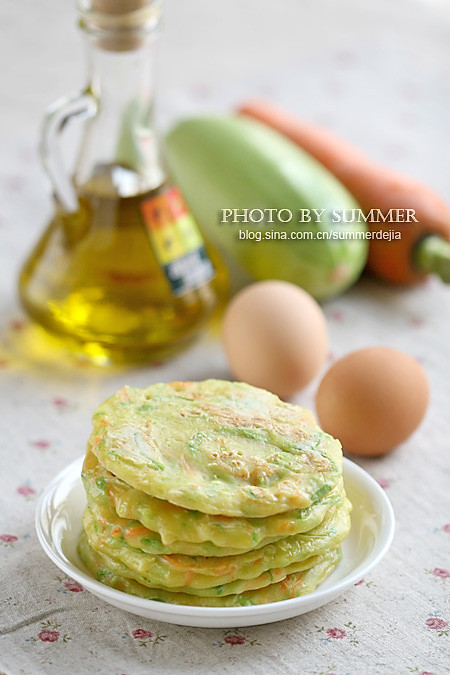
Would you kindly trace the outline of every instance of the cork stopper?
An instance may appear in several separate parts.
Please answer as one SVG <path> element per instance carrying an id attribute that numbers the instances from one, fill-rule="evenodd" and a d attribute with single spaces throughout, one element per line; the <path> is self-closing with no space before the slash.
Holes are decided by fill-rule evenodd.
<path id="1" fill-rule="evenodd" d="M 138 49 L 144 42 L 148 33 L 158 28 L 162 11 L 162 0 L 79 0 L 80 23 L 82 28 L 95 38 L 97 46 L 108 51 L 127 51 Z"/>

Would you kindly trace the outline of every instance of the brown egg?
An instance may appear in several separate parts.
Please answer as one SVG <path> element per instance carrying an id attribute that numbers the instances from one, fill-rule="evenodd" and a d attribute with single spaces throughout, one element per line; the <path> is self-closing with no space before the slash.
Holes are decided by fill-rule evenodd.
<path id="1" fill-rule="evenodd" d="M 281 281 L 261 281 L 245 288 L 232 299 L 225 313 L 223 327 L 223 339 L 225 349 L 233 375 L 238 379 L 273 392 L 285 399 L 291 396 L 311 381 L 325 362 L 328 350 L 328 333 L 325 317 L 319 305 L 307 292 L 292 284 Z"/>
<path id="2" fill-rule="evenodd" d="M 408 438 L 420 423 L 426 411 L 429 399 L 429 389 L 426 375 L 419 363 L 410 356 L 400 351 L 385 347 L 372 347 L 355 351 L 335 362 L 322 379 L 316 397 L 316 409 L 321 428 L 340 440 L 345 451 L 358 455 L 376 456 L 386 453 Z"/>

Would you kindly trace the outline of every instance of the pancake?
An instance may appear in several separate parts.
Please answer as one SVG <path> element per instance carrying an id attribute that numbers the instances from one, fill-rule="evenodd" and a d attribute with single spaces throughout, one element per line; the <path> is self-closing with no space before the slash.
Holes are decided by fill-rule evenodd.
<path id="1" fill-rule="evenodd" d="M 79 549 L 80 555 L 87 569 L 101 582 L 120 591 L 147 599 L 183 605 L 226 607 L 242 606 L 269 603 L 294 598 L 312 592 L 334 569 L 342 557 L 340 549 L 336 548 L 323 554 L 318 562 L 309 569 L 290 574 L 281 581 L 258 589 L 245 591 L 241 593 L 217 597 L 203 597 L 181 592 L 177 592 L 150 588 L 143 585 L 134 580 L 122 576 L 111 569 L 110 562 L 114 567 L 114 562 L 106 556 L 91 549 L 84 532 L 80 538 Z"/>
<path id="2" fill-rule="evenodd" d="M 255 546 L 248 549 L 238 549 L 231 547 L 218 547 L 211 542 L 206 541 L 198 543 L 175 541 L 165 547 L 159 534 L 146 528 L 140 521 L 120 518 L 111 506 L 93 498 L 87 489 L 88 504 L 91 515 L 95 519 L 97 529 L 130 546 L 151 554 L 158 555 L 182 554 L 190 556 L 213 557 L 219 557 L 237 555 L 247 551 L 257 549 L 281 539 L 283 537 L 268 537 Z"/>
<path id="3" fill-rule="evenodd" d="M 89 446 L 102 466 L 132 487 L 181 507 L 209 514 L 233 517 L 262 518 L 294 509 L 304 509 L 315 503 L 338 484 L 342 470 L 342 456 L 340 443 L 317 427 L 311 414 L 298 406 L 283 402 L 273 394 L 246 384 L 214 380 L 200 382 L 176 382 L 168 384 L 156 384 L 144 389 L 124 387 L 95 411 Z"/>
<path id="4" fill-rule="evenodd" d="M 209 380 L 202 382 L 177 382 L 153 385 L 143 390 L 125 387 L 96 409 L 82 473 L 88 501 L 79 548 L 84 563 L 103 583 L 140 597 L 173 603 L 204 606 L 235 606 L 274 602 L 310 592 L 334 569 L 341 557 L 340 544 L 349 532 L 351 505 L 344 493 L 341 444 L 316 426 L 312 413 L 298 406 L 282 402 L 277 396 L 243 383 Z"/>
<path id="5" fill-rule="evenodd" d="M 119 517 L 133 521 L 138 521 L 153 533 L 144 535 L 153 553 L 185 553 L 189 555 L 229 555 L 256 548 L 286 536 L 309 531 L 320 524 L 330 507 L 341 501 L 343 493 L 342 478 L 335 487 L 324 495 L 314 504 L 304 509 L 297 509 L 264 518 L 235 518 L 224 516 L 205 514 L 198 511 L 188 510 L 151 496 L 131 487 L 100 465 L 95 455 L 88 451 L 83 465 L 82 476 L 84 485 L 91 502 L 113 507 Z M 198 548 L 190 546 L 185 550 L 180 549 L 180 542 L 205 545 Z M 145 544 L 139 543 L 134 539 L 128 542 L 133 546 L 145 548 Z"/>
<path id="6" fill-rule="evenodd" d="M 130 546 L 125 542 L 112 536 L 106 524 L 96 521 L 90 509 L 86 509 L 83 519 L 83 526 L 91 548 L 124 565 L 130 576 L 144 585 L 156 585 L 168 588 L 188 586 L 194 589 L 203 589 L 233 582 L 239 579 L 254 579 L 266 571 L 300 562 L 334 548 L 345 538 L 350 528 L 350 502 L 346 499 L 342 504 L 332 508 L 322 523 L 310 532 L 285 538 L 261 548 L 237 555 L 216 558 L 181 555 L 154 555 Z M 128 573 L 122 569 L 121 574 L 126 577 Z"/>
<path id="7" fill-rule="evenodd" d="M 254 590 L 259 588 L 263 588 L 273 583 L 281 581 L 291 574 L 308 569 L 321 561 L 321 555 L 311 556 L 304 560 L 282 567 L 267 570 L 255 577 L 248 579 L 239 579 L 226 583 L 221 583 L 211 587 L 203 588 L 194 588 L 189 585 L 178 587 L 167 587 L 163 584 L 159 584 L 154 582 L 150 582 L 133 570 L 128 568 L 125 564 L 114 557 L 110 557 L 107 553 L 96 551 L 91 547 L 92 550 L 104 557 L 108 560 L 108 567 L 113 573 L 118 574 L 123 577 L 135 581 L 141 585 L 154 589 L 158 589 L 178 593 L 185 593 L 201 597 L 214 597 L 223 596 L 241 593 L 248 590 Z"/>

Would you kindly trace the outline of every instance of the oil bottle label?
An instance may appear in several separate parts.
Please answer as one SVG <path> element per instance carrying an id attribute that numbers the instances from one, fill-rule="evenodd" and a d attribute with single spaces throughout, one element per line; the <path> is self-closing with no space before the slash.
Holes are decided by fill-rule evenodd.
<path id="1" fill-rule="evenodd" d="M 140 207 L 153 248 L 158 261 L 165 273 L 175 296 L 180 296 L 205 284 L 215 276 L 214 269 L 206 251 L 202 236 L 191 214 L 188 209 L 180 192 L 176 187 L 172 187 L 142 201 Z"/>

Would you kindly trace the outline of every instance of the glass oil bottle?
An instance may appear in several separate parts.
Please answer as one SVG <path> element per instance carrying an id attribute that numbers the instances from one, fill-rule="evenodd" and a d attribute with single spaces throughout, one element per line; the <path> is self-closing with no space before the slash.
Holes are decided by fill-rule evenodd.
<path id="1" fill-rule="evenodd" d="M 88 43 L 90 75 L 88 87 L 81 93 L 57 102 L 50 110 L 46 119 L 41 147 L 44 164 L 52 182 L 55 202 L 54 216 L 23 268 L 19 284 L 20 298 L 29 315 L 73 352 L 99 364 L 156 360 L 178 351 L 194 337 L 226 292 L 227 273 L 219 257 L 204 240 L 177 187 L 171 184 L 166 174 L 153 121 L 154 91 L 154 52 L 161 12 L 160 0 L 79 0 L 80 24 Z M 60 153 L 58 138 L 61 131 L 73 118 L 83 119 L 83 132 L 74 174 L 67 177 Z"/>

